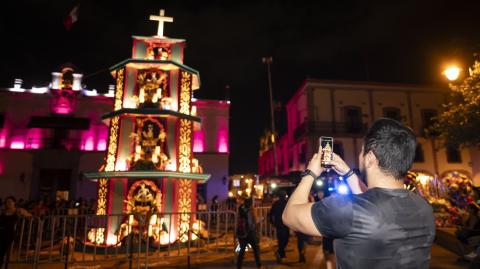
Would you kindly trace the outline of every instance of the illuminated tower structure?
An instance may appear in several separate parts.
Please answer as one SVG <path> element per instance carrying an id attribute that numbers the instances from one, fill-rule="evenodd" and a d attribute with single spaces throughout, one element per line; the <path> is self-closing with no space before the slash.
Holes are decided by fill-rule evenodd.
<path id="1" fill-rule="evenodd" d="M 172 22 L 173 18 L 165 17 L 162 9 L 159 16 L 150 16 L 150 20 L 159 21 L 158 35 L 149 37 L 133 36 L 132 58 L 127 59 L 111 67 L 111 73 L 116 80 L 113 111 L 102 116 L 109 127 L 108 143 L 105 162 L 98 172 L 85 173 L 85 177 L 98 181 L 97 215 L 105 215 L 127 213 L 148 213 L 156 218 L 148 222 L 157 227 L 168 227 L 167 231 L 155 235 L 155 227 L 147 232 L 160 244 L 167 244 L 179 239 L 183 242 L 187 237 L 187 232 L 192 222 L 189 214 L 177 214 L 170 218 L 168 214 L 160 215 L 164 212 L 188 213 L 196 211 L 196 191 L 197 183 L 206 181 L 210 175 L 200 173 L 202 169 L 193 155 L 192 144 L 193 129 L 200 122 L 191 103 L 193 91 L 200 88 L 199 72 L 183 64 L 185 40 L 169 38 L 163 35 L 163 22 Z M 96 229 L 89 238 L 99 244 L 115 244 L 134 229 L 137 221 L 132 215 L 127 221 L 110 218 L 106 227 Z"/>

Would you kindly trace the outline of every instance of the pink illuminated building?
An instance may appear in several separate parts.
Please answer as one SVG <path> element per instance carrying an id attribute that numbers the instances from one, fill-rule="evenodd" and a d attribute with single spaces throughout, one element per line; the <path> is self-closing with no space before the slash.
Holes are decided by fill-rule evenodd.
<path id="1" fill-rule="evenodd" d="M 42 87 L 22 88 L 22 80 L 16 79 L 13 88 L 4 88 L 0 90 L 0 167 L 0 196 L 13 195 L 23 198 L 37 198 L 45 195 L 54 197 L 58 191 L 73 197 L 94 197 L 96 184 L 82 179 L 79 175 L 84 171 L 96 169 L 103 158 L 107 137 L 107 128 L 100 118 L 102 114 L 107 113 L 111 107 L 113 100 L 112 94 L 98 94 L 93 90 L 87 90 L 82 87 L 82 74 L 77 74 L 71 67 L 65 67 L 59 72 L 52 72 L 52 82 L 47 86 Z"/>
<path id="2" fill-rule="evenodd" d="M 0 89 L 0 197 L 11 195 L 21 198 L 34 199 L 46 196 L 53 198 L 60 193 L 63 195 L 67 193 L 70 198 L 82 197 L 86 199 L 96 198 L 97 183 L 81 177 L 83 173 L 89 171 L 97 171 L 103 162 L 108 141 L 108 126 L 101 120 L 101 116 L 111 111 L 113 103 L 113 90 L 101 95 L 95 90 L 87 90 L 81 81 L 82 75 L 67 67 L 58 72 L 53 72 L 51 84 L 43 87 L 22 88 L 22 80 L 16 79 L 13 87 Z M 194 151 L 205 173 L 212 175 L 209 181 L 199 188 L 199 192 L 209 199 L 215 195 L 227 197 L 228 157 L 228 135 L 229 101 L 195 100 L 196 113 L 203 123 L 195 125 L 194 140 Z"/>
<path id="3" fill-rule="evenodd" d="M 196 126 L 193 137 L 193 150 L 197 159 L 203 167 L 205 173 L 211 174 L 210 179 L 203 185 L 198 185 L 198 192 L 204 194 L 205 202 L 210 202 L 212 198 L 216 195 L 222 200 L 226 199 L 228 195 L 228 171 L 229 149 L 229 113 L 230 101 L 206 100 L 195 100 L 193 103 L 196 108 L 197 115 L 201 120 L 201 126 Z"/>

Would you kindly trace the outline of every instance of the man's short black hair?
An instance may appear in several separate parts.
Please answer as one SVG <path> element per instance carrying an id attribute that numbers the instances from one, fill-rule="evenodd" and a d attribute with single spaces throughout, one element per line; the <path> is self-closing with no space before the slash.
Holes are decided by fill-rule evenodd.
<path id="1" fill-rule="evenodd" d="M 397 179 L 403 179 L 410 168 L 413 162 L 415 155 L 415 151 L 417 143 L 414 131 L 395 120 L 383 118 L 374 122 L 370 129 L 367 132 L 364 139 L 364 155 L 371 151 L 374 153 L 379 163 L 380 169 L 386 174 L 391 175 Z"/>

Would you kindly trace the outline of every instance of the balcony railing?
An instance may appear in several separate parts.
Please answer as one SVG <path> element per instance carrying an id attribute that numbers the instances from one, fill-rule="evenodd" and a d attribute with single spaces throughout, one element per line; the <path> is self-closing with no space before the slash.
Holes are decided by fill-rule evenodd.
<path id="1" fill-rule="evenodd" d="M 366 131 L 368 127 L 366 123 L 362 123 L 354 124 L 341 122 L 341 123 L 334 122 L 316 121 L 305 121 L 296 128 L 293 133 L 295 141 L 296 140 L 308 134 L 319 135 L 325 135 L 336 136 L 340 135 L 355 136 L 359 136 L 363 135 Z"/>

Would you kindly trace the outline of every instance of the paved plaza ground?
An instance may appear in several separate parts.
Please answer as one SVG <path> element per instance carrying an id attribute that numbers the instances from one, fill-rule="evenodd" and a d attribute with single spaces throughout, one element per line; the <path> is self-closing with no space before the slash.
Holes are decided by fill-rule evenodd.
<path id="1" fill-rule="evenodd" d="M 280 265 L 275 261 L 274 252 L 274 247 L 269 247 L 261 252 L 262 262 L 267 268 L 282 269 L 304 268 L 313 269 L 321 269 L 325 268 L 325 263 L 323 254 L 321 249 L 321 245 L 308 245 L 306 255 L 307 263 L 298 263 L 298 255 L 296 250 L 294 250 L 295 242 L 291 242 L 290 246 L 287 249 L 287 258 Z M 458 258 L 451 252 L 437 245 L 434 245 L 432 251 L 431 269 L 456 269 L 467 268 L 468 264 L 465 262 L 458 261 Z M 220 269 L 225 268 L 235 268 L 235 265 L 231 259 L 223 260 L 207 261 L 204 259 L 199 260 L 194 258 L 192 260 L 192 264 L 191 268 Z M 247 253 L 243 268 L 248 269 L 252 269 L 256 268 L 252 253 Z M 186 264 L 181 265 L 167 268 L 185 268 Z"/>

